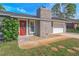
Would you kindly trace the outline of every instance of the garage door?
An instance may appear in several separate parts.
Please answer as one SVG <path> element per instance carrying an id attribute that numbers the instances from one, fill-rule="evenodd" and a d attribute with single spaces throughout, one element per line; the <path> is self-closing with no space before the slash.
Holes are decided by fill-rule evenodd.
<path id="1" fill-rule="evenodd" d="M 53 33 L 63 33 L 64 31 L 64 24 L 62 23 L 58 23 L 54 22 L 53 25 L 52 30 L 53 28 Z"/>
<path id="2" fill-rule="evenodd" d="M 53 33 L 63 33 L 64 31 L 64 29 L 62 28 L 53 28 Z"/>

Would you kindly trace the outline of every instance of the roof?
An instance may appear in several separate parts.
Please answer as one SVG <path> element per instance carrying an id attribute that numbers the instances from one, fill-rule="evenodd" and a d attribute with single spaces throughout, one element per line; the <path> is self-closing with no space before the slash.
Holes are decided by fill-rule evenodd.
<path id="1" fill-rule="evenodd" d="M 0 15 L 4 15 L 7 16 L 5 15 L 10 16 L 16 16 L 27 17 L 37 17 L 37 16 L 25 14 L 19 13 L 10 12 L 6 11 L 1 11 L 0 9 Z"/>
<path id="2" fill-rule="evenodd" d="M 66 23 L 70 23 L 73 22 L 71 23 L 76 22 L 74 23 L 79 23 L 79 19 L 68 19 L 70 20 L 65 19 L 61 19 L 56 17 L 52 17 L 52 19 L 59 20 L 63 21 L 63 20 L 68 22 Z"/>
<path id="3" fill-rule="evenodd" d="M 22 18 L 26 18 L 30 19 L 41 20 L 41 17 L 40 19 L 38 16 L 37 16 L 25 14 L 15 13 L 14 12 L 2 11 L 0 9 L 0 15 L 13 17 Z M 68 20 L 62 19 L 60 19 L 56 17 L 52 17 L 50 21 L 61 21 L 74 22 L 79 22 L 79 20 L 75 19 Z M 43 20 L 44 20 L 46 19 L 42 19 Z"/>

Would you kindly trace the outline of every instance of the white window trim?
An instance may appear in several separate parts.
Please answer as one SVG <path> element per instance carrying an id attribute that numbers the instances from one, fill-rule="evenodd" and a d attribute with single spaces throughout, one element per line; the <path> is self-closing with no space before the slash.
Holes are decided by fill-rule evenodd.
<path id="1" fill-rule="evenodd" d="M 34 22 L 34 32 L 29 32 L 31 33 L 35 33 L 35 20 L 33 20 Z M 29 31 L 29 26 L 28 28 L 28 33 Z M 27 24 L 30 25 L 30 23 Z M 29 35 L 30 35 L 30 34 L 29 33 Z"/>

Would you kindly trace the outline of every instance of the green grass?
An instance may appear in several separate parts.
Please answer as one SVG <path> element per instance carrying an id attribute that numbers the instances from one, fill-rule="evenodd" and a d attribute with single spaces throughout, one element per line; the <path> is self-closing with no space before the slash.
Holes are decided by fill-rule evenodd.
<path id="1" fill-rule="evenodd" d="M 66 51 L 68 50 L 66 49 L 74 47 L 79 47 L 79 40 L 75 39 L 67 39 L 69 40 L 65 40 L 57 42 L 50 44 L 49 45 L 51 46 L 44 46 L 30 49 L 20 49 L 18 46 L 17 41 L 5 42 L 0 44 L 0 55 L 5 56 L 5 55 L 9 56 L 7 55 L 11 56 L 9 55 L 14 56 L 68 56 L 66 55 L 70 56 L 68 55 L 74 55 L 79 56 L 79 51 L 75 51 L 77 52 L 73 54 L 74 53 L 70 53 Z M 58 45 L 62 45 L 66 47 L 67 48 L 61 49 L 58 50 L 60 51 L 55 52 L 51 50 L 51 47 L 57 47 Z"/>

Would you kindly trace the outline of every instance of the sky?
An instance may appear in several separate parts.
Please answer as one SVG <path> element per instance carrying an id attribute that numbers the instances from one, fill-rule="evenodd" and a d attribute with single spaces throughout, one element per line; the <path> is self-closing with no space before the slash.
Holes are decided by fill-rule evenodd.
<path id="1" fill-rule="evenodd" d="M 51 10 L 51 9 L 54 5 L 54 3 L 3 3 L 4 4 L 2 4 L 4 8 L 5 6 L 6 11 L 18 13 L 28 14 L 32 15 L 36 15 L 36 12 L 38 8 L 44 6 L 48 9 Z M 79 19 L 79 4 L 76 4 L 76 13 L 75 18 L 78 19 Z"/>

